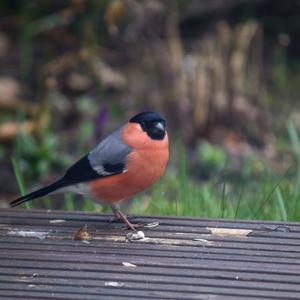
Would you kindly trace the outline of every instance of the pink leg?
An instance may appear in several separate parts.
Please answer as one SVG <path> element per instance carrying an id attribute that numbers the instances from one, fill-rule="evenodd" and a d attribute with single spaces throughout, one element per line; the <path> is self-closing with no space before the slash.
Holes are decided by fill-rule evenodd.
<path id="1" fill-rule="evenodd" d="M 136 228 L 139 228 L 144 226 L 144 224 L 133 224 L 127 219 L 126 215 L 125 215 L 119 210 L 117 206 L 113 204 L 111 207 L 114 213 L 116 219 L 122 219 L 127 226 L 129 230 L 130 229 L 134 231 L 136 231 Z"/>
<path id="2" fill-rule="evenodd" d="M 117 209 L 115 205 L 111 205 L 111 207 L 115 217 L 114 216 L 114 221 L 120 220 L 121 218 L 121 216 L 118 209 Z"/>

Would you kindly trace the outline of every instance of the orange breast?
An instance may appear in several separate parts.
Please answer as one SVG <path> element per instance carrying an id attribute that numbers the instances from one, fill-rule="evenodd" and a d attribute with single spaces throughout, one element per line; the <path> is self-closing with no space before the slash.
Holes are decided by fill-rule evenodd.
<path id="1" fill-rule="evenodd" d="M 166 167 L 169 158 L 168 143 L 168 135 L 162 141 L 154 141 L 149 138 L 146 133 L 141 130 L 138 124 L 129 123 L 122 131 L 122 138 L 124 142 L 134 149 L 128 156 L 126 167 L 126 171 L 120 174 L 100 179 L 90 182 L 90 186 L 93 196 L 98 199 L 111 203 L 120 201 L 131 197 L 145 190 L 161 177 Z"/>

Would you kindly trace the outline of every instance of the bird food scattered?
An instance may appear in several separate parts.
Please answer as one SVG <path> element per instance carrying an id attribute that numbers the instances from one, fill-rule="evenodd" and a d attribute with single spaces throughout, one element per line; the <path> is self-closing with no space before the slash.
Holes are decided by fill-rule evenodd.
<path id="1" fill-rule="evenodd" d="M 124 285 L 124 283 L 119 282 L 115 282 L 111 281 L 109 282 L 105 282 L 105 286 L 112 287 L 123 287 Z"/>
<path id="2" fill-rule="evenodd" d="M 52 219 L 54 220 L 50 220 L 49 223 L 52 224 L 61 224 L 66 222 L 66 220 L 58 219 Z"/>
<path id="3" fill-rule="evenodd" d="M 122 265 L 126 267 L 138 267 L 136 265 L 128 262 L 122 262 Z"/>
<path id="4" fill-rule="evenodd" d="M 79 240 L 85 242 L 92 240 L 92 236 L 90 234 L 87 230 L 87 226 L 84 226 L 82 227 L 77 231 L 73 237 L 73 240 Z"/>
<path id="5" fill-rule="evenodd" d="M 130 241 L 143 240 L 145 239 L 145 235 L 143 231 L 139 231 L 135 232 L 130 232 L 127 234 L 126 235 L 126 240 L 132 242 Z"/>

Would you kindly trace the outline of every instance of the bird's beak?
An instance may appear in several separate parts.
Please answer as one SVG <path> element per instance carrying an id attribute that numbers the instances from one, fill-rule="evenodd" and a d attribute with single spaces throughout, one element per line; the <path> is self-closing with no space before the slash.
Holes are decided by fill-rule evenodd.
<path id="1" fill-rule="evenodd" d="M 164 132 L 165 130 L 165 126 L 163 122 L 155 122 L 154 125 L 155 129 L 157 129 L 157 131 L 161 131 Z"/>

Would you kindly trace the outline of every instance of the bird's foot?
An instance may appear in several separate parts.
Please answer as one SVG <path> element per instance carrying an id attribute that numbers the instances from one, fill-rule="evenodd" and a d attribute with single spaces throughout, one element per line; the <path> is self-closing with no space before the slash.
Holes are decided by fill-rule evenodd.
<path id="1" fill-rule="evenodd" d="M 158 226 L 159 226 L 159 222 L 143 223 L 131 223 L 127 218 L 128 223 L 124 221 L 126 224 L 128 229 L 137 230 L 135 229 L 144 228 L 154 228 Z"/>
<path id="2" fill-rule="evenodd" d="M 130 230 L 136 231 L 137 229 L 145 227 L 146 224 L 140 223 L 131 223 L 126 217 L 126 221 L 124 220 L 125 223 L 127 227 L 127 229 L 132 229 Z"/>
<path id="3" fill-rule="evenodd" d="M 124 214 L 121 216 L 114 214 L 116 215 L 112 217 L 107 221 L 110 223 L 119 223 L 123 222 L 125 223 L 127 228 L 133 230 L 135 230 L 139 228 L 143 227 L 147 224 L 137 223 L 138 224 L 132 223 L 130 222 L 128 216 L 124 215 Z"/>
<path id="4" fill-rule="evenodd" d="M 141 223 L 131 223 L 126 215 L 122 213 L 116 205 L 111 205 L 111 207 L 114 213 L 114 216 L 111 220 L 110 218 L 110 222 L 117 222 L 121 220 L 126 224 L 128 230 L 129 229 L 130 229 L 134 231 L 137 231 L 137 229 L 145 227 L 146 228 L 153 228 L 158 226 L 159 224 L 158 222 L 146 223 L 147 224 Z"/>

